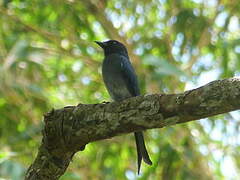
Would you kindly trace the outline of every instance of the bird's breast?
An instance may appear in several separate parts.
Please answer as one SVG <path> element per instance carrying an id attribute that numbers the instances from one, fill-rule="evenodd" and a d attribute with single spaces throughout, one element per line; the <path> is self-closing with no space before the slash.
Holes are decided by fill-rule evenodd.
<path id="1" fill-rule="evenodd" d="M 127 88 L 127 87 L 123 79 L 116 74 L 112 73 L 114 74 L 108 75 L 103 75 L 104 81 L 105 84 L 110 95 L 113 100 L 118 101 L 131 97 L 131 95 Z"/>
<path id="2" fill-rule="evenodd" d="M 123 76 L 119 66 L 115 64 L 111 64 L 114 63 L 114 62 L 110 63 L 107 63 L 103 64 L 102 70 L 103 78 L 105 84 L 108 91 L 110 95 L 113 100 L 118 101 L 131 97 L 133 97 L 132 96 L 127 88 L 127 86 L 125 80 L 124 81 Z"/>

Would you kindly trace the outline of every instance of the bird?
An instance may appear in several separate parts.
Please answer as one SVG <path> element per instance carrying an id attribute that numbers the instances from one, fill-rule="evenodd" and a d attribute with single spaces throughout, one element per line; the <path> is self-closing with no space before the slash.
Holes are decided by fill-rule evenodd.
<path id="1" fill-rule="evenodd" d="M 136 74 L 130 60 L 127 49 L 124 44 L 116 40 L 109 40 L 104 42 L 98 41 L 94 41 L 104 50 L 104 59 L 102 65 L 102 74 L 104 83 L 109 94 L 114 101 L 122 101 L 122 100 L 140 95 L 140 91 Z M 140 171 L 142 159 L 147 165 L 152 165 L 152 161 L 151 161 L 146 148 L 144 140 L 143 132 L 139 131 L 140 132 L 134 132 L 135 139 L 137 152 L 137 157 L 138 175 Z"/>

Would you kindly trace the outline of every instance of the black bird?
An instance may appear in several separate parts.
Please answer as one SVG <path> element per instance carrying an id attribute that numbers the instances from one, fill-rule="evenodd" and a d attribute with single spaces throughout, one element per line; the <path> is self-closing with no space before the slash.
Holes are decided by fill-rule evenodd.
<path id="1" fill-rule="evenodd" d="M 138 84 L 137 77 L 129 59 L 128 53 L 126 47 L 121 43 L 115 40 L 110 40 L 103 42 L 95 41 L 102 49 L 103 47 L 105 57 L 103 62 L 102 69 L 102 73 L 104 82 L 107 89 L 111 97 L 115 101 L 120 101 L 132 97 L 140 95 L 140 92 Z M 139 175 L 142 158 L 146 164 L 153 165 L 149 157 L 144 141 L 143 132 L 134 132 L 135 137 L 137 150 L 138 162 L 138 173 Z"/>

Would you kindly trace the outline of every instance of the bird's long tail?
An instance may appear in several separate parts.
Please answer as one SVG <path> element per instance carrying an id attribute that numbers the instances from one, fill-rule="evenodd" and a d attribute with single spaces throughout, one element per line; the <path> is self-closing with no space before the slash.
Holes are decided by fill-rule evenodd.
<path id="1" fill-rule="evenodd" d="M 142 132 L 136 132 L 134 133 L 135 137 L 136 145 L 137 149 L 138 163 L 138 175 L 140 171 L 141 164 L 142 158 L 143 160 L 143 161 L 149 165 L 152 165 L 152 162 L 149 157 L 145 144 L 143 134 Z"/>

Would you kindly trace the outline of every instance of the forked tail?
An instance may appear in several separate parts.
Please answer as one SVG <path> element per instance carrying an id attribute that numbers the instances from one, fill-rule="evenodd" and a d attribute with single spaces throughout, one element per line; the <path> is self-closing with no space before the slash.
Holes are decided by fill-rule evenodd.
<path id="1" fill-rule="evenodd" d="M 137 149 L 138 163 L 138 174 L 139 174 L 141 166 L 141 162 L 143 158 L 143 161 L 149 165 L 152 165 L 152 162 L 149 157 L 145 144 L 143 134 L 142 132 L 136 132 L 134 133 L 135 137 L 136 145 Z"/>

